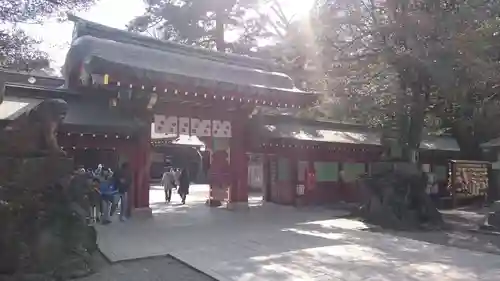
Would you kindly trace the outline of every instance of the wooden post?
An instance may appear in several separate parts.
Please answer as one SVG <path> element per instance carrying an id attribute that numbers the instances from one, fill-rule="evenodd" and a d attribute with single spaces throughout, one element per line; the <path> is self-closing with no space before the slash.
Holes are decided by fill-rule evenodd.
<path id="1" fill-rule="evenodd" d="M 151 155 L 150 132 L 146 129 L 139 137 L 137 147 L 132 151 L 134 151 L 132 167 L 134 176 L 134 184 L 130 193 L 129 194 L 134 198 L 129 198 L 129 202 L 131 202 L 132 212 L 132 216 L 151 217 L 152 211 L 149 206 L 150 178 L 150 160 Z"/>
<path id="2" fill-rule="evenodd" d="M 233 120 L 232 125 L 232 136 L 230 140 L 230 147 L 231 155 L 230 153 L 231 173 L 231 183 L 229 195 L 230 195 L 228 208 L 233 209 L 244 209 L 248 208 L 248 198 L 249 194 L 248 179 L 248 157 L 246 153 L 245 128 L 244 116 L 237 115 Z"/>
<path id="3" fill-rule="evenodd" d="M 456 181 L 455 172 L 456 166 L 454 161 L 452 161 L 450 162 L 450 166 L 451 174 L 450 172 L 451 180 L 451 200 L 452 206 L 451 206 L 453 209 L 456 208 L 457 204 L 456 189 L 457 182 Z"/>

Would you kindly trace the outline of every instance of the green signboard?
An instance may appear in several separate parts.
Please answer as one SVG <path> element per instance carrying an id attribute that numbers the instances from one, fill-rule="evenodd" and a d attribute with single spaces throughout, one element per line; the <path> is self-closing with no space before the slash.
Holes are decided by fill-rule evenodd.
<path id="1" fill-rule="evenodd" d="M 315 162 L 314 165 L 315 170 L 316 174 L 316 178 L 317 182 L 337 182 L 339 179 L 339 164 L 335 162 Z"/>
<path id="2" fill-rule="evenodd" d="M 433 168 L 433 172 L 435 173 L 437 180 L 444 181 L 442 180 L 447 180 L 448 176 L 448 167 L 443 165 L 435 165 Z"/>
<path id="3" fill-rule="evenodd" d="M 359 177 L 360 176 L 366 173 L 366 168 L 364 163 L 343 163 L 342 165 L 344 173 L 344 179 L 342 179 L 346 182 L 352 182 L 356 181 Z"/>

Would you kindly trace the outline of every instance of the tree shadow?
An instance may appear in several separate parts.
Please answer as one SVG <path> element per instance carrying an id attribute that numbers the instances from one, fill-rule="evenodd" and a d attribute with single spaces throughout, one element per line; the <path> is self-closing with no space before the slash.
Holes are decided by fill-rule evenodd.
<path id="1" fill-rule="evenodd" d="M 221 209 L 213 209 L 200 204 L 188 206 L 171 206 L 168 213 L 156 215 L 152 220 L 113 225 L 99 232 L 108 245 L 104 247 L 103 252 L 112 254 L 116 259 L 120 260 L 169 254 L 220 280 L 394 280 L 398 279 L 415 281 L 426 280 L 497 280 L 500 273 L 500 258 L 483 253 L 466 251 L 385 234 L 345 229 L 333 226 L 336 215 L 333 211 L 316 208 L 299 210 L 292 207 L 264 205 L 246 212 L 233 212 Z"/>
<path id="2" fill-rule="evenodd" d="M 283 252 L 277 251 L 271 255 L 264 251 L 258 256 L 243 259 L 228 261 L 213 268 L 216 276 L 224 276 L 228 280 L 363 280 L 492 280 L 496 280 L 500 270 L 500 259 L 486 254 L 459 250 L 451 250 L 445 247 L 394 236 L 348 230 L 340 234 L 337 228 L 325 227 L 320 224 L 299 224 L 292 228 L 283 231 L 300 235 L 300 240 L 316 237 L 317 241 L 323 241 L 302 250 L 291 248 Z M 318 246 L 324 243 L 328 246 Z M 329 244 L 323 239 L 330 240 Z"/>

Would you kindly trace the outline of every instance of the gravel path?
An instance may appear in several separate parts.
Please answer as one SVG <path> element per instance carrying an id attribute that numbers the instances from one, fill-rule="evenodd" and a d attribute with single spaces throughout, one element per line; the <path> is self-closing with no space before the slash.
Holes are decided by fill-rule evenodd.
<path id="1" fill-rule="evenodd" d="M 85 281 L 217 281 L 217 280 L 195 270 L 181 262 L 168 256 L 163 257 L 159 257 L 143 259 L 131 261 L 126 261 L 113 264 L 109 264 L 103 261 L 101 262 L 106 265 L 99 269 L 97 273 L 88 277 L 78 280 Z"/>

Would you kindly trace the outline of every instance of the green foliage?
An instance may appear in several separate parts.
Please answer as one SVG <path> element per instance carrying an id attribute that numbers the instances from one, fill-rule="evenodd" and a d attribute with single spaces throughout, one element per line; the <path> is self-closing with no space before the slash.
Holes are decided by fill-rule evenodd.
<path id="1" fill-rule="evenodd" d="M 500 82 L 500 71 L 498 62 L 500 2 L 482 0 L 429 1 L 425 0 L 401 1 L 392 0 L 382 1 L 350 0 L 317 0 L 317 8 L 311 16 L 307 25 L 315 27 L 301 33 L 296 39 L 286 38 L 275 47 L 274 53 L 288 53 L 292 48 L 299 60 L 293 60 L 294 67 L 305 73 L 300 75 L 312 89 L 324 92 L 321 103 L 306 114 L 311 117 L 327 117 L 337 120 L 366 123 L 375 126 L 382 126 L 395 117 L 400 119 L 401 140 L 417 144 L 424 125 L 430 131 L 443 132 L 448 129 L 460 140 L 469 139 L 468 144 L 478 148 L 478 143 L 500 133 L 500 127 L 493 129 L 484 125 L 498 117 L 499 107 L 497 101 Z M 299 26 L 304 31 L 304 23 Z M 298 27 L 293 27 L 296 34 Z M 459 127 L 460 136 L 456 134 Z"/>
<path id="2" fill-rule="evenodd" d="M 259 2 L 256 0 L 246 0 L 242 1 L 234 0 L 221 0 L 217 1 L 199 0 L 146 0 L 148 7 L 145 13 L 130 22 L 128 30 L 140 32 L 156 32 L 161 39 L 176 41 L 181 43 L 225 51 L 232 48 L 227 45 L 224 39 L 224 32 L 232 29 L 237 26 L 244 27 L 245 23 L 244 17 L 247 9 L 253 7 Z M 246 26 L 248 32 L 250 27 Z"/>
<path id="3" fill-rule="evenodd" d="M 48 67 L 49 65 L 47 54 L 38 50 L 37 47 L 38 42 L 28 36 L 21 30 L 16 29 L 14 30 L 0 30 L 0 67 L 16 69 L 42 69 Z"/>
<path id="4" fill-rule="evenodd" d="M 500 134 L 500 126 L 486 126 L 499 116 L 500 104 L 496 102 L 500 83 L 499 54 L 500 2 L 484 0 L 415 0 L 409 1 L 387 0 L 317 0 L 315 8 L 306 19 L 296 19 L 284 13 L 286 2 L 277 0 L 253 1 L 150 0 L 145 14 L 131 22 L 129 29 L 142 32 L 154 30 L 159 31 L 161 38 L 214 49 L 237 52 L 274 60 L 283 66 L 283 70 L 293 77 L 300 88 L 324 93 L 318 105 L 301 112 L 285 112 L 308 118 L 325 117 L 341 121 L 358 122 L 380 127 L 391 123 L 395 118 L 402 135 L 399 139 L 409 145 L 417 145 L 423 129 L 436 133 L 451 132 L 460 140 L 468 140 L 461 146 L 474 146 L 478 149 L 478 143 Z M 237 42 L 230 44 L 225 43 L 223 31 L 239 29 L 242 34 Z M 270 44 L 258 47 L 257 41 L 265 37 Z M 265 12 L 259 8 L 267 4 Z"/>
<path id="5" fill-rule="evenodd" d="M 96 0 L 37 0 L 33 1 L 27 0 L 0 0 L 0 22 L 5 23 L 31 22 L 43 20 L 45 17 L 58 15 L 61 16 L 64 12 L 71 11 L 78 9 L 87 8 L 94 4 Z"/>
<path id="6" fill-rule="evenodd" d="M 0 274 L 27 274 L 31 273 L 57 275 L 64 280 L 71 279 L 59 275 L 74 274 L 75 266 L 84 268 L 85 273 L 89 268 L 89 255 L 96 250 L 96 238 L 92 230 L 87 224 L 86 217 L 88 208 L 88 178 L 84 175 L 71 175 L 72 160 L 67 158 L 42 157 L 24 158 L 11 158 L 0 155 L 0 165 L 4 172 L 0 176 L 0 216 L 3 226 L 0 230 Z"/>
<path id="7" fill-rule="evenodd" d="M 26 0 L 0 0 L 0 22 L 3 26 L 0 29 L 0 67 L 21 70 L 43 69 L 48 67 L 49 61 L 47 54 L 38 50 L 37 46 L 38 42 L 16 27 L 16 23 L 37 23 L 50 16 L 58 16 L 62 18 L 63 12 L 86 8 L 93 4 L 96 0 L 47 0 L 43 1 L 39 0 L 34 1 Z"/>

